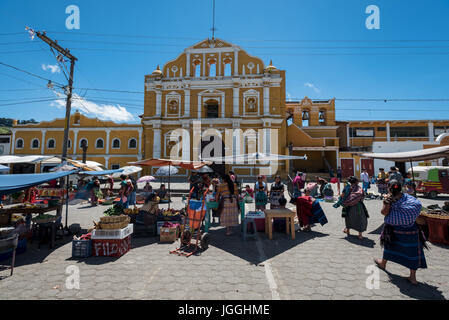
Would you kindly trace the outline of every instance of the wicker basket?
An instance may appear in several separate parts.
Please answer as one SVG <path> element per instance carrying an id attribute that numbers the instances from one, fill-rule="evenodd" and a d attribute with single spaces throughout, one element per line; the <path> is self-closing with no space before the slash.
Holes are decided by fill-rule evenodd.
<path id="1" fill-rule="evenodd" d="M 430 212 L 421 212 L 421 216 L 432 218 L 444 220 L 449 220 L 449 215 L 435 214 L 434 214 Z"/>
<path id="2" fill-rule="evenodd" d="M 112 217 L 104 217 L 100 218 L 100 223 L 98 224 L 100 229 L 121 229 L 126 227 L 130 222 L 130 218 L 129 216 L 121 215 L 122 216 Z M 104 218 L 110 218 L 108 219 L 102 219 Z"/>

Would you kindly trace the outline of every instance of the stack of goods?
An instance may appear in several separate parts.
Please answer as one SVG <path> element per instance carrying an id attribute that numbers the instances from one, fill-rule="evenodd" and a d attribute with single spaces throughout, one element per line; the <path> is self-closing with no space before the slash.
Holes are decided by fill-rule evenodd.
<path id="1" fill-rule="evenodd" d="M 162 211 L 158 214 L 157 221 L 157 234 L 160 235 L 160 230 L 164 223 L 169 222 L 181 223 L 183 211 L 181 210 L 168 209 Z"/>
<path id="2" fill-rule="evenodd" d="M 130 217 L 126 215 L 112 215 L 99 218 L 101 222 L 95 223 L 95 228 L 92 232 L 92 251 L 93 256 L 111 256 L 118 257 L 123 255 L 131 249 L 131 235 L 133 232 L 133 224 L 130 224 Z"/>
<path id="3" fill-rule="evenodd" d="M 258 232 L 265 232 L 265 214 L 263 211 L 259 210 L 260 211 L 249 211 L 246 215 L 247 218 L 251 218 L 255 220 L 256 226 Z M 251 228 L 251 226 L 252 225 L 248 224 L 248 228 Z M 248 230 L 251 232 L 252 232 L 252 230 Z"/>
<path id="4" fill-rule="evenodd" d="M 180 225 L 179 223 L 165 222 L 160 229 L 160 242 L 174 242 L 179 237 L 180 233 Z"/>
<path id="5" fill-rule="evenodd" d="M 428 206 L 423 208 L 421 212 L 421 215 L 427 217 L 438 219 L 449 220 L 449 210 L 448 202 L 445 202 L 445 205 L 441 209 L 438 204 Z"/>
<path id="6" fill-rule="evenodd" d="M 73 237 L 72 246 L 72 257 L 77 258 L 83 258 L 90 257 L 92 254 L 92 246 L 91 233 L 89 233 L 79 237 L 75 236 Z"/>

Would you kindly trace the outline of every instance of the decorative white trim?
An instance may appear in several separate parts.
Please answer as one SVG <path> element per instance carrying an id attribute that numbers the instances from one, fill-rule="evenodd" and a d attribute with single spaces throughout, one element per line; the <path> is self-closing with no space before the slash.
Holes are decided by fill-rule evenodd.
<path id="1" fill-rule="evenodd" d="M 33 149 L 39 149 L 40 147 L 40 140 L 37 138 L 33 138 L 31 141 L 30 148 Z M 38 146 L 37 147 L 33 147 L 33 142 L 36 141 L 38 142 Z"/>
<path id="2" fill-rule="evenodd" d="M 104 149 L 105 145 L 105 142 L 103 138 L 97 138 L 95 142 L 95 149 Z M 98 147 L 97 145 L 99 140 L 101 140 L 103 144 L 103 147 Z"/>
<path id="3" fill-rule="evenodd" d="M 56 140 L 54 138 L 50 138 L 47 140 L 46 147 L 48 149 L 55 149 L 56 147 Z M 50 142 L 51 141 L 55 142 L 54 143 L 54 146 L 52 147 L 49 146 Z"/>
<path id="4" fill-rule="evenodd" d="M 180 117 L 181 115 L 181 94 L 180 94 L 177 92 L 173 91 L 165 95 L 165 116 L 171 118 L 176 117 Z M 176 113 L 169 113 L 168 111 L 169 105 L 168 107 L 168 102 L 172 100 L 175 100 L 177 103 L 178 108 L 178 112 Z"/>
<path id="5" fill-rule="evenodd" d="M 121 148 L 121 140 L 118 138 L 116 137 L 112 139 L 111 145 L 111 149 L 112 149 L 116 150 Z M 114 141 L 117 140 L 119 141 L 119 145 L 118 147 L 114 147 Z"/>
<path id="6" fill-rule="evenodd" d="M 17 138 L 14 144 L 15 148 L 16 149 L 20 149 L 18 150 L 24 149 L 24 139 L 22 138 Z M 17 147 L 17 143 L 20 139 L 22 142 L 22 147 Z M 12 151 L 14 151 L 13 149 Z"/>
<path id="7" fill-rule="evenodd" d="M 243 115 L 256 115 L 256 116 L 260 114 L 260 92 L 256 90 L 252 89 L 247 89 L 249 90 L 244 91 L 243 96 Z M 256 110 L 253 112 L 246 112 L 246 102 L 248 98 L 255 98 L 256 100 Z"/>
<path id="8" fill-rule="evenodd" d="M 128 142 L 128 149 L 137 149 L 137 144 L 138 146 L 137 139 L 133 137 L 129 139 Z M 136 144 L 136 146 L 134 147 L 130 147 L 130 144 L 131 140 L 135 140 Z"/>

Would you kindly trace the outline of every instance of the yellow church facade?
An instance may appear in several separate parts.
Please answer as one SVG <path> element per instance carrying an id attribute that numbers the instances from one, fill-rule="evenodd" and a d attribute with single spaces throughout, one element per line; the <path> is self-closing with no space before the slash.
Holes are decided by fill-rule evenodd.
<path id="1" fill-rule="evenodd" d="M 279 70 L 271 64 L 266 67 L 262 60 L 249 54 L 238 46 L 219 39 L 206 39 L 186 49 L 175 59 L 166 63 L 160 70 L 159 66 L 152 74 L 145 76 L 145 93 L 144 112 L 142 119 L 145 140 L 144 153 L 146 157 L 159 158 L 178 158 L 188 160 L 198 160 L 204 158 L 259 152 L 285 154 L 286 150 L 286 140 L 285 71 Z M 232 170 L 241 175 L 256 175 L 255 164 L 248 163 L 230 163 L 220 166 L 216 165 L 215 169 L 222 173 Z M 265 172 L 271 175 L 277 172 L 277 167 L 275 172 Z"/>

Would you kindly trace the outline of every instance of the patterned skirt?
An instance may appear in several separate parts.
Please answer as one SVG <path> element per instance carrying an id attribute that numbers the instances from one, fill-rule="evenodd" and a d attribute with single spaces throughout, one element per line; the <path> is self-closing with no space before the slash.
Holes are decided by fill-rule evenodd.
<path id="1" fill-rule="evenodd" d="M 362 203 L 358 202 L 356 205 L 349 207 L 348 206 L 347 215 L 345 218 L 345 224 L 347 229 L 351 229 L 355 230 L 359 232 L 363 232 L 366 231 L 368 222 L 367 217 L 363 208 Z"/>
<path id="2" fill-rule="evenodd" d="M 238 220 L 239 215 L 238 202 L 236 198 L 232 199 L 232 203 L 230 198 L 225 198 L 224 200 L 224 204 L 223 209 L 220 216 L 220 225 L 227 227 L 235 226 L 239 224 L 239 218 Z"/>
<path id="3" fill-rule="evenodd" d="M 283 193 L 279 191 L 272 191 L 270 195 L 270 208 L 272 209 L 279 208 L 279 200 L 283 197 Z"/>
<path id="4" fill-rule="evenodd" d="M 418 226 L 415 224 L 408 227 L 385 225 L 381 235 L 381 240 L 388 239 L 388 241 L 385 241 L 384 248 L 383 259 L 397 263 L 412 270 L 416 270 L 419 268 L 427 268 L 426 262 L 423 249 L 423 244 L 420 238 L 420 231 Z"/>

